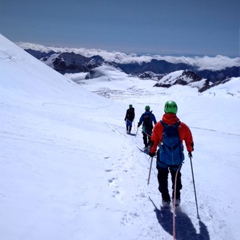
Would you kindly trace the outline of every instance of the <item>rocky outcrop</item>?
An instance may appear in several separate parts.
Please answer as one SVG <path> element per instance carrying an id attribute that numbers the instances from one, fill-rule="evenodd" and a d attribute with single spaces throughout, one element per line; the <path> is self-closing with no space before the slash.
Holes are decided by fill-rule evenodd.
<path id="1" fill-rule="evenodd" d="M 63 53 L 57 53 L 52 51 L 52 52 L 47 53 L 26 49 L 28 50 L 25 50 L 38 59 L 44 62 L 48 65 L 53 68 L 57 71 L 63 74 L 68 73 L 88 72 L 92 69 L 102 65 L 104 61 L 103 57 L 98 56 L 86 57 L 79 54 L 73 53 L 75 52 L 67 53 L 69 52 Z"/>

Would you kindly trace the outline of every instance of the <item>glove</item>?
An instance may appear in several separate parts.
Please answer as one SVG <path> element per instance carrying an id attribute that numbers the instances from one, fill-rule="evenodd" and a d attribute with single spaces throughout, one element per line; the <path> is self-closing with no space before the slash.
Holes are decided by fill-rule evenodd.
<path id="1" fill-rule="evenodd" d="M 137 127 L 141 127 L 139 126 L 142 124 L 138 123 Z"/>
<path id="2" fill-rule="evenodd" d="M 156 156 L 155 155 L 155 152 L 153 153 L 149 152 L 149 156 L 152 157 Z"/>
<path id="3" fill-rule="evenodd" d="M 189 151 L 188 154 L 189 158 L 192 158 L 192 152 Z"/>

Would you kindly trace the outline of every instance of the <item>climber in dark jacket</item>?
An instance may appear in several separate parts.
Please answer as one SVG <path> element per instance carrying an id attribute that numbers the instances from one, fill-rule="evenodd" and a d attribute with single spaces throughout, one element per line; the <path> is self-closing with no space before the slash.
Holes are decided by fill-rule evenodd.
<path id="1" fill-rule="evenodd" d="M 126 130 L 129 135 L 131 132 L 132 127 L 132 123 L 135 117 L 135 110 L 132 105 L 131 103 L 129 106 L 129 107 L 126 112 L 125 119 L 124 119 L 126 123 Z"/>
<path id="2" fill-rule="evenodd" d="M 151 140 L 151 136 L 153 127 L 157 122 L 154 114 L 150 110 L 150 106 L 146 106 L 145 109 L 145 111 L 141 116 L 138 123 L 138 127 L 140 127 L 142 125 L 143 142 L 144 144 L 146 149 L 150 146 Z"/>

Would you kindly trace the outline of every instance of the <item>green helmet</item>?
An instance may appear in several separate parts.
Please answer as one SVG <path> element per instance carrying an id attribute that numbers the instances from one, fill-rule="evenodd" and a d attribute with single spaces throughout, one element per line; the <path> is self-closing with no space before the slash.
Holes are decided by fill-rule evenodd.
<path id="1" fill-rule="evenodd" d="M 129 104 L 129 108 L 132 108 L 132 104 Z"/>
<path id="2" fill-rule="evenodd" d="M 150 110 L 150 106 L 145 106 L 145 110 L 148 111 Z"/>
<path id="3" fill-rule="evenodd" d="M 177 104 L 173 101 L 169 100 L 171 101 L 167 101 L 165 104 L 165 105 L 164 109 L 165 113 L 171 113 L 176 114 L 177 112 L 177 108 L 178 110 Z"/>

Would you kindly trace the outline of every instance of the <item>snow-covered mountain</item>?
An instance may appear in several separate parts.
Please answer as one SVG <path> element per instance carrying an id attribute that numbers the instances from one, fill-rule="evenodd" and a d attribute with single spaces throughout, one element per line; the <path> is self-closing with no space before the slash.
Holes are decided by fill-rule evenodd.
<path id="1" fill-rule="evenodd" d="M 189 126 L 193 134 L 195 145 L 193 156 L 193 165 L 200 218 L 197 218 L 191 167 L 187 154 L 182 170 L 182 180 L 183 184 L 181 205 L 176 211 L 176 239 L 238 240 L 240 232 L 238 218 L 240 214 L 238 203 L 240 183 L 239 178 L 239 170 L 240 114 L 238 110 L 240 88 L 239 77 L 200 93 L 187 85 L 175 85 L 169 88 L 153 87 L 155 80 L 141 80 L 115 68 L 103 65 L 99 69 L 102 73 L 96 78 L 85 78 L 87 73 L 67 74 L 63 76 L 27 53 L 0 34 L 0 115 L 0 135 L 1 141 L 0 164 L 0 226 L 1 240 L 41 240 L 45 239 L 70 240 L 86 239 L 90 240 L 103 239 L 129 240 L 172 239 L 173 229 L 173 217 L 172 210 L 167 211 L 161 208 L 161 197 L 158 191 L 157 174 L 154 161 L 149 185 L 147 185 L 150 165 L 150 158 L 138 150 L 143 146 L 141 130 L 137 130 L 136 124 L 146 105 L 150 105 L 157 120 L 162 118 L 164 102 L 172 98 L 178 105 L 178 117 Z M 130 102 L 135 107 L 136 117 L 133 127 L 134 136 L 126 134 L 124 116 Z"/>
<path id="2" fill-rule="evenodd" d="M 191 71 L 186 71 L 180 70 L 165 75 L 159 76 L 154 75 L 149 73 L 139 78 L 142 79 L 152 82 L 152 87 L 170 88 L 175 85 L 180 85 L 185 86 L 187 85 L 198 90 L 200 93 L 211 89 L 213 91 L 214 86 L 219 86 L 223 88 L 227 85 L 227 83 L 232 81 L 236 82 L 240 84 L 240 77 L 236 78 L 228 78 L 224 81 L 218 81 L 213 83 L 207 79 L 200 78 L 198 75 Z M 111 66 L 103 64 L 103 65 L 95 68 L 86 73 L 66 74 L 64 75 L 68 77 L 74 81 L 79 84 L 90 83 L 83 80 L 88 79 L 97 79 L 93 82 L 99 81 L 99 79 L 104 79 L 106 82 L 106 79 L 110 81 L 117 78 L 126 79 L 126 77 L 136 79 L 135 76 L 128 75 L 121 70 Z M 239 96 L 240 91 L 236 90 L 234 95 Z M 140 83 L 141 80 L 139 80 L 139 85 Z M 149 81 L 153 79 L 153 81 Z M 151 75 L 151 77 L 148 76 Z"/>
<path id="3" fill-rule="evenodd" d="M 192 71 L 200 77 L 198 78 L 206 79 L 214 83 L 218 81 L 224 81 L 232 77 L 239 77 L 240 58 L 230 58 L 225 56 L 207 57 L 209 56 L 192 58 L 186 57 L 154 56 L 138 56 L 134 54 L 126 54 L 118 52 L 107 52 L 102 50 L 86 49 L 80 49 L 53 47 L 46 47 L 38 44 L 20 43 L 18 44 L 32 55 L 44 62 L 62 74 L 69 73 L 88 72 L 104 63 L 117 67 L 124 71 L 125 73 L 133 75 L 142 76 L 149 72 L 148 77 L 152 77 L 152 74 L 157 74 L 160 76 L 181 70 Z"/>

